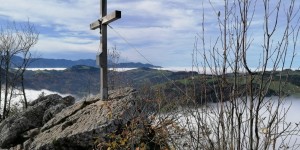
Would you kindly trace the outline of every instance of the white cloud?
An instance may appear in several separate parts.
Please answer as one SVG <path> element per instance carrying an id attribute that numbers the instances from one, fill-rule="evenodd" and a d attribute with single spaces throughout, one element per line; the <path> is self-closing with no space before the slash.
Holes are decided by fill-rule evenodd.
<path id="1" fill-rule="evenodd" d="M 108 12 L 115 10 L 122 10 L 122 18 L 110 24 L 119 32 L 133 45 L 138 49 L 150 60 L 157 65 L 187 64 L 190 63 L 190 55 L 192 52 L 194 40 L 194 36 L 201 31 L 202 15 L 203 10 L 205 14 L 205 30 L 208 40 L 215 39 L 218 31 L 217 16 L 216 12 L 222 11 L 224 0 L 211 0 L 211 4 L 206 0 L 115 0 L 108 0 Z M 89 31 L 89 24 L 99 18 L 99 0 L 25 0 L 0 0 L 0 21 L 5 19 L 14 20 L 18 22 L 30 20 L 33 23 L 40 27 L 43 26 L 39 42 L 35 48 L 43 52 L 63 51 L 78 52 L 86 51 L 87 52 L 97 52 L 99 45 L 99 31 Z M 131 61 L 146 61 L 130 47 L 116 34 L 111 30 L 109 30 L 109 48 L 116 44 L 122 52 L 123 57 Z M 253 23 L 253 29 L 261 26 L 263 22 L 259 10 L 256 10 L 257 14 Z M 215 10 L 212 9 L 212 4 Z"/>
<path id="2" fill-rule="evenodd" d="M 7 16 L 12 20 L 21 21 L 27 21 L 29 17 L 31 22 L 44 26 L 49 27 L 53 27 L 58 29 L 61 28 L 76 31 L 85 31 L 88 26 L 85 22 L 93 17 L 93 9 L 97 9 L 93 3 L 86 1 L 80 0 L 69 2 L 64 2 L 60 0 L 47 1 L 35 0 L 28 0 L 24 1 L 20 0 L 11 0 L 9 1 L 1 2 L 0 9 L 0 15 Z"/>
<path id="3" fill-rule="evenodd" d="M 186 47 L 190 47 L 190 42 L 187 44 L 183 42 L 185 38 L 192 39 L 195 33 L 197 32 L 196 27 L 198 23 L 196 18 L 199 16 L 195 13 L 196 6 L 190 4 L 195 3 L 200 3 L 190 0 L 188 3 L 180 1 L 136 0 L 127 1 L 116 0 L 108 2 L 108 6 L 110 11 L 115 9 L 122 10 L 123 14 L 122 20 L 112 24 L 125 37 L 133 44 L 142 49 L 152 49 L 153 53 L 145 53 L 149 59 L 156 61 L 158 57 L 154 57 L 158 52 L 162 53 L 167 52 L 170 60 L 174 57 L 169 52 Z M 3 3 L 0 7 L 0 15 L 8 17 L 10 20 L 21 21 L 25 21 L 29 18 L 32 23 L 52 29 L 56 34 L 54 36 L 46 32 L 41 34 L 39 42 L 35 47 L 35 49 L 46 52 L 51 51 L 73 51 L 71 52 L 82 51 L 93 52 L 98 49 L 99 41 L 94 39 L 100 36 L 97 31 L 89 31 L 88 24 L 97 19 L 99 15 L 99 1 L 95 0 L 91 1 L 79 0 L 66 1 L 58 0 L 49 1 L 31 0 L 24 1 L 20 0 L 10 0 Z M 133 61 L 138 59 L 135 57 L 141 57 L 130 53 L 126 54 L 126 51 L 132 51 L 117 34 L 113 34 L 111 30 L 109 37 L 114 40 L 109 41 L 111 47 L 115 43 L 122 45 L 119 47 L 124 49 L 124 56 Z M 159 60 L 160 64 L 163 61 Z"/>
<path id="4" fill-rule="evenodd" d="M 80 52 L 84 51 L 89 52 L 96 52 L 96 51 L 98 47 L 99 46 L 98 41 L 87 38 L 68 37 L 64 37 L 60 38 L 44 36 L 42 35 L 38 43 L 35 47 L 35 49 L 42 51 L 53 52 L 57 52 L 57 53 L 68 50 L 71 52 Z"/>

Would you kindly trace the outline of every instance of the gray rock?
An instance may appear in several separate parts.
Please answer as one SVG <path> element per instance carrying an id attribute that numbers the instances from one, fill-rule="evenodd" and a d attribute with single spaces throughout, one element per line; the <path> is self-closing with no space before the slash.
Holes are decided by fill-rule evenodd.
<path id="1" fill-rule="evenodd" d="M 21 113 L 13 116 L 6 119 L 0 123 L 0 147 L 3 148 L 8 148 L 22 143 L 28 139 L 30 137 L 22 136 L 26 132 L 32 129 L 41 127 L 43 126 L 44 114 L 48 109 L 60 104 L 69 105 L 72 103 L 72 98 L 68 97 L 64 99 L 60 96 L 56 94 L 52 94 L 54 95 L 50 95 L 43 97 L 41 97 L 31 103 L 30 104 L 28 109 Z M 58 111 L 51 111 L 51 113 L 58 113 Z M 44 120 L 51 119 L 51 117 L 46 117 L 44 118 L 48 118 Z M 73 99 L 73 104 L 74 102 L 74 97 Z"/>
<path id="2" fill-rule="evenodd" d="M 138 113 L 137 113 L 140 107 L 136 97 L 138 92 L 131 88 L 125 88 L 109 92 L 109 99 L 104 101 L 100 100 L 99 96 L 97 96 L 80 101 L 74 104 L 74 98 L 70 97 L 61 98 L 56 95 L 49 96 L 48 98 L 42 97 L 31 103 L 30 108 L 25 112 L 14 116 L 6 120 L 0 124 L 0 140 L 1 148 L 7 148 L 10 150 L 24 149 L 25 150 L 49 150 L 64 149 L 71 150 L 82 149 L 86 150 L 93 149 L 96 139 L 103 139 L 108 133 L 112 133 L 126 124 L 132 119 L 137 117 Z"/>
<path id="3" fill-rule="evenodd" d="M 50 98 L 53 99 L 61 99 L 62 97 L 60 95 L 56 94 L 51 94 L 51 95 L 39 97 L 39 98 L 33 101 L 28 103 L 28 106 L 33 106 L 39 103 L 40 102 L 47 100 Z"/>
<path id="4" fill-rule="evenodd" d="M 50 120 L 42 127 L 40 132 L 34 139 L 30 145 L 29 149 L 41 150 L 48 149 L 89 149 L 93 149 L 94 143 L 97 138 L 103 138 L 107 133 L 111 133 L 125 124 L 131 119 L 135 116 L 137 108 L 136 107 L 136 90 L 129 88 L 124 88 L 124 89 L 112 91 L 110 93 L 109 100 L 105 101 L 101 101 L 98 96 L 89 99 L 84 101 L 81 101 L 63 110 Z"/>
<path id="5" fill-rule="evenodd" d="M 62 100 L 62 103 L 56 105 L 51 107 L 45 111 L 43 118 L 43 124 L 44 124 L 52 118 L 58 113 L 64 109 L 65 108 L 75 103 L 75 98 L 71 96 L 66 96 L 68 97 L 64 97 Z"/>

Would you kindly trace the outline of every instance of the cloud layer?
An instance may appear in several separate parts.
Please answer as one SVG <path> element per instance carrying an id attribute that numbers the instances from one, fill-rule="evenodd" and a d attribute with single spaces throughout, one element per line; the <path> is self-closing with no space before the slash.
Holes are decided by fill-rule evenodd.
<path id="1" fill-rule="evenodd" d="M 108 0 L 108 12 L 115 10 L 122 10 L 122 18 L 110 24 L 113 28 L 108 30 L 109 34 L 109 47 L 117 46 L 117 48 L 121 53 L 123 60 L 132 61 L 139 61 L 148 63 L 136 50 L 136 49 L 155 65 L 168 66 L 191 66 L 192 52 L 194 46 L 195 36 L 201 31 L 202 15 L 203 10 L 205 14 L 205 23 L 208 39 L 213 39 L 218 30 L 217 17 L 217 12 L 222 9 L 223 0 L 211 0 L 211 3 L 205 0 L 125 0 Z M 99 0 L 39 0 L 8 0 L 10 1 L 0 0 L 0 24 L 9 21 L 24 22 L 28 20 L 35 24 L 40 33 L 40 40 L 34 49 L 38 51 L 38 53 L 44 57 L 52 57 L 72 59 L 80 59 L 89 58 L 99 52 L 99 31 L 93 31 L 89 30 L 89 24 L 99 18 Z M 261 26 L 263 20 L 257 18 L 253 24 L 257 24 L 257 26 Z M 130 47 L 118 34 L 121 34 L 131 45 Z"/>

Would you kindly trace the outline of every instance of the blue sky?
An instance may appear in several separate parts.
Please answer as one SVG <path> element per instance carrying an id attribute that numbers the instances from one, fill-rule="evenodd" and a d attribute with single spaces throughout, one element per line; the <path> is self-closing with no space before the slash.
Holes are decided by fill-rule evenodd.
<path id="1" fill-rule="evenodd" d="M 194 47 L 195 37 L 201 32 L 202 14 L 203 9 L 205 13 L 206 25 L 207 39 L 215 39 L 218 32 L 218 28 L 216 20 L 217 16 L 212 7 L 206 0 L 112 0 L 108 0 L 108 13 L 117 10 L 122 10 L 122 18 L 112 23 L 111 26 L 126 38 L 142 54 L 155 65 L 166 66 L 192 66 L 192 52 Z M 89 30 L 89 24 L 99 18 L 99 0 L 4 0 L 0 0 L 0 22 L 16 21 L 18 23 L 23 22 L 28 20 L 35 25 L 40 33 L 39 42 L 34 48 L 38 56 L 46 58 L 62 58 L 75 60 L 78 59 L 94 59 L 99 49 L 99 30 L 95 31 Z M 141 56 L 111 29 L 108 29 L 109 45 L 109 49 L 115 45 L 120 53 L 123 61 L 128 61 L 149 63 Z M 262 17 L 258 18 L 262 10 L 257 10 L 257 16 L 253 30 L 258 32 L 253 32 L 254 46 L 260 47 L 259 42 L 261 39 L 261 35 L 255 35 L 260 33 L 262 24 Z M 211 0 L 214 6 L 217 11 L 222 9 L 223 0 Z M 256 59 L 261 54 L 253 51 L 249 57 L 251 59 Z"/>

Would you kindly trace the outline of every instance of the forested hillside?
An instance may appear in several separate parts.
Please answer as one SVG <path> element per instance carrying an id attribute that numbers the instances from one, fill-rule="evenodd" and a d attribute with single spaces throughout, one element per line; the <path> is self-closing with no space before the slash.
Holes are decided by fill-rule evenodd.
<path id="1" fill-rule="evenodd" d="M 62 71 L 52 70 L 26 71 L 25 76 L 25 84 L 26 88 L 38 90 L 42 89 L 46 89 L 62 93 L 74 94 L 75 95 L 82 96 L 90 94 L 97 94 L 99 91 L 99 68 L 87 66 L 79 65 L 67 69 Z M 170 80 L 176 80 L 188 78 L 192 75 L 192 72 L 175 72 L 146 68 L 140 68 L 122 72 L 109 71 L 109 82 L 110 88 L 124 87 L 128 86 L 137 88 L 146 84 L 150 86 L 167 82 Z"/>
<path id="2" fill-rule="evenodd" d="M 145 86 L 150 88 L 163 90 L 165 95 L 169 97 L 178 97 L 183 94 L 182 91 L 188 91 L 188 94 L 199 100 L 200 100 L 205 88 L 207 93 L 211 93 L 210 95 L 215 97 L 215 87 L 219 84 L 217 76 L 203 75 L 199 74 L 196 72 L 175 72 L 163 70 L 147 68 L 139 68 L 137 69 L 130 70 L 122 72 L 109 71 L 109 83 L 110 89 L 122 87 L 132 87 L 139 88 Z M 26 88 L 38 90 L 43 89 L 82 96 L 90 94 L 97 94 L 99 91 L 99 68 L 80 65 L 78 66 L 74 66 L 62 71 L 50 70 L 30 71 L 26 71 L 25 76 L 25 84 Z M 286 78 L 286 82 L 283 90 L 284 94 L 293 95 L 300 95 L 300 70 L 286 70 L 284 71 L 275 73 L 269 88 L 267 92 L 267 96 L 275 96 L 281 94 L 277 91 L 279 84 L 280 78 Z M 225 90 L 231 91 L 233 86 L 233 73 L 227 73 L 227 82 Z M 243 87 L 247 87 L 246 81 L 241 81 L 239 86 Z M 254 89 L 259 86 L 259 83 L 255 83 Z M 205 77 L 207 81 L 205 84 L 202 82 Z M 265 75 L 267 80 L 268 75 L 268 71 Z M 238 76 L 243 77 L 243 74 L 238 74 Z"/>

